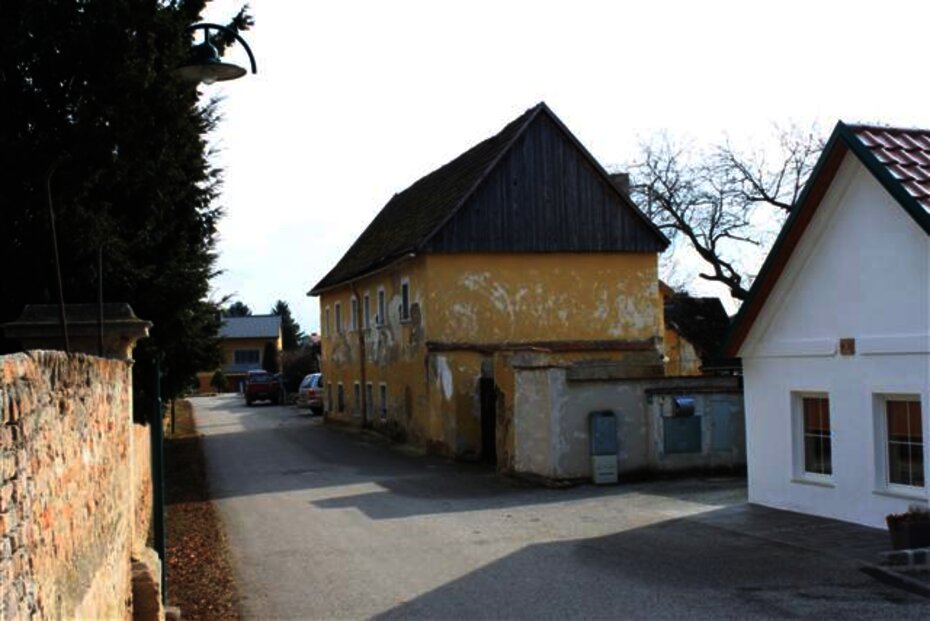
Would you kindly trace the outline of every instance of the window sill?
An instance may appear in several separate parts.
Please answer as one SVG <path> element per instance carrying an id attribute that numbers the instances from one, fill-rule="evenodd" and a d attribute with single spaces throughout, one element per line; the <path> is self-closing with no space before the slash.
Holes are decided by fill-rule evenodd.
<path id="1" fill-rule="evenodd" d="M 874 495 L 884 496 L 888 497 L 913 501 L 920 501 L 926 503 L 928 502 L 925 488 L 916 488 L 913 492 L 908 490 L 883 488 L 883 489 L 872 490 Z M 923 494 L 919 491 L 917 490 L 923 490 Z"/>
<path id="2" fill-rule="evenodd" d="M 816 487 L 835 488 L 834 483 L 826 480 L 819 480 L 815 479 L 798 477 L 791 478 L 792 483 L 815 486 Z"/>

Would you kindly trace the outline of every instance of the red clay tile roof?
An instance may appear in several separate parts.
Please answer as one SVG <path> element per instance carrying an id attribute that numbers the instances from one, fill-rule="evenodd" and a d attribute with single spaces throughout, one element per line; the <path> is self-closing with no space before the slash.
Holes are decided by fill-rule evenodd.
<path id="1" fill-rule="evenodd" d="M 876 158 L 923 208 L 930 212 L 930 130 L 910 129 L 856 125 L 848 125 L 849 129 L 872 153 Z"/>

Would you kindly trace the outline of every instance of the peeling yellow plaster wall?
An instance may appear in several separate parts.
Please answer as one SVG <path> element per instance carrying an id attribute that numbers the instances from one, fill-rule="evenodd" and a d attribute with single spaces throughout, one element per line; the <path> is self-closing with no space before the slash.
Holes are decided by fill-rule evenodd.
<path id="1" fill-rule="evenodd" d="M 380 392 L 381 383 L 385 385 L 387 398 L 385 421 L 394 421 L 404 427 L 411 442 L 421 445 L 436 434 L 439 420 L 432 420 L 427 395 L 427 382 L 425 363 L 426 317 L 423 310 L 426 285 L 425 261 L 421 258 L 415 258 L 397 265 L 393 269 L 323 293 L 320 297 L 322 335 L 323 371 L 328 391 L 331 384 L 334 403 L 338 383 L 342 381 L 346 392 L 346 409 L 342 412 L 326 403 L 328 417 L 346 422 L 361 421 L 360 404 L 354 403 L 353 384 L 362 377 L 360 336 L 364 337 L 365 355 L 365 383 L 371 383 L 374 402 L 370 407 L 372 422 L 382 424 Z M 401 319 L 402 285 L 409 282 L 410 318 Z M 377 320 L 379 288 L 385 291 L 385 317 L 382 322 Z M 352 329 L 351 312 L 353 295 L 358 299 L 357 329 Z M 364 300 L 366 292 L 369 297 L 369 327 L 365 329 Z M 337 330 L 335 307 L 337 302 L 341 305 L 342 327 Z"/>
<path id="2" fill-rule="evenodd" d="M 665 373 L 669 376 L 688 376 L 701 374 L 701 360 L 691 343 L 685 339 L 674 329 L 666 327 L 664 341 L 665 349 Z"/>
<path id="3" fill-rule="evenodd" d="M 641 340 L 661 335 L 661 307 L 658 303 L 657 255 L 653 253 L 633 254 L 559 254 L 467 254 L 429 255 L 426 260 L 431 287 L 426 299 L 431 325 L 429 340 L 447 342 L 488 342 L 557 340 Z"/>

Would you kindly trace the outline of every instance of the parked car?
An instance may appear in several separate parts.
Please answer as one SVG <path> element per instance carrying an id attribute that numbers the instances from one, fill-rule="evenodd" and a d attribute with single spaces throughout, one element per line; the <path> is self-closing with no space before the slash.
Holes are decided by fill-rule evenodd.
<path id="1" fill-rule="evenodd" d="M 298 392 L 297 403 L 298 407 L 310 408 L 313 413 L 322 414 L 323 410 L 323 390 L 324 382 L 322 373 L 311 373 L 304 377 L 299 387 Z"/>
<path id="2" fill-rule="evenodd" d="M 281 389 L 279 380 L 266 371 L 258 370 L 248 371 L 245 388 L 245 396 L 246 404 L 250 406 L 257 401 L 269 401 L 276 405 L 280 402 Z"/>

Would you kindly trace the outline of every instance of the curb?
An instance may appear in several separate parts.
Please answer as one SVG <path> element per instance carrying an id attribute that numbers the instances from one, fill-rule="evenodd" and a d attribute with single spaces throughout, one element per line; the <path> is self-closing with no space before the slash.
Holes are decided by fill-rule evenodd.
<path id="1" fill-rule="evenodd" d="M 860 568 L 860 571 L 881 582 L 890 586 L 896 587 L 914 594 L 930 598 L 930 584 L 877 565 L 867 565 Z"/>

